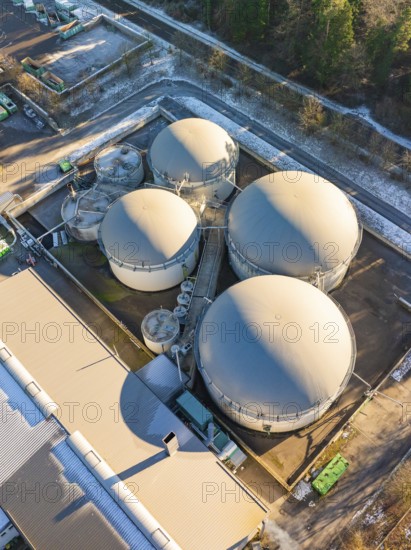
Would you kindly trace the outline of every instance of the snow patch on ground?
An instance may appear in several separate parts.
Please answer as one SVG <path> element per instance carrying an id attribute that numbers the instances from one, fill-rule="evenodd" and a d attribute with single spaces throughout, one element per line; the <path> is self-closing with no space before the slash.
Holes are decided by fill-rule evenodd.
<path id="1" fill-rule="evenodd" d="M 72 154 L 68 157 L 71 163 L 75 163 L 77 162 L 108 142 L 112 140 L 120 139 L 125 134 L 131 133 L 137 124 L 142 123 L 148 119 L 158 110 L 157 101 L 154 101 L 123 119 L 118 124 L 104 132 L 100 133 L 97 138 L 89 141 L 79 148 Z"/>
<path id="2" fill-rule="evenodd" d="M 302 501 L 306 500 L 307 496 L 308 496 L 313 493 L 313 488 L 312 490 L 311 484 L 303 480 L 301 480 L 295 487 L 292 493 L 292 494 L 298 501 Z"/>
<path id="3" fill-rule="evenodd" d="M 382 522 L 385 516 L 382 505 L 378 505 L 375 509 L 375 510 L 366 514 L 363 520 L 363 525 L 368 526 L 372 525 L 378 522 Z"/>
<path id="4" fill-rule="evenodd" d="M 395 381 L 400 382 L 403 378 L 411 369 L 411 350 L 410 350 L 405 357 L 401 364 L 391 375 L 391 376 Z"/>
<path id="5" fill-rule="evenodd" d="M 365 228 L 369 228 L 380 235 L 385 239 L 392 243 L 399 251 L 405 255 L 411 255 L 411 235 L 407 232 L 394 224 L 379 214 L 352 197 L 348 197 L 354 205 Z"/>
<path id="6" fill-rule="evenodd" d="M 373 503 L 377 496 L 376 494 L 368 499 L 367 500 L 362 508 L 356 512 L 354 514 L 352 518 L 351 523 L 358 517 L 362 515 L 369 506 Z"/>
<path id="7" fill-rule="evenodd" d="M 261 538 L 262 547 L 267 548 L 278 547 L 282 550 L 298 550 L 300 547 L 298 543 L 290 537 L 290 535 L 284 530 L 279 527 L 275 522 L 271 520 L 264 521 L 264 529 Z M 275 545 L 271 546 L 273 542 Z"/>
<path id="8" fill-rule="evenodd" d="M 370 110 L 367 106 L 360 106 L 355 109 L 351 110 L 351 113 L 357 115 L 365 120 L 369 124 L 379 133 L 385 137 L 409 149 L 411 148 L 411 140 L 404 137 L 398 135 L 388 129 L 373 119 Z"/>
<path id="9" fill-rule="evenodd" d="M 371 163 L 366 164 L 356 156 L 354 152 L 344 150 L 340 143 L 334 146 L 320 135 L 306 135 L 301 131 L 296 122 L 291 120 L 289 115 L 280 105 L 273 102 L 269 107 L 264 107 L 260 101 L 260 93 L 251 90 L 251 96 L 236 88 L 232 90 L 225 90 L 216 96 L 223 101 L 235 108 L 245 113 L 253 120 L 260 123 L 269 128 L 279 136 L 294 144 L 333 168 L 363 188 L 404 213 L 411 215 L 411 196 L 409 191 L 403 183 L 392 180 L 389 175 Z"/>

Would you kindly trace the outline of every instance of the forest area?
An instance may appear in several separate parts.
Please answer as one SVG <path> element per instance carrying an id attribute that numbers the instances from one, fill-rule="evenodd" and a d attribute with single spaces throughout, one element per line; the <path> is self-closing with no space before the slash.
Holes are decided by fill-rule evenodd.
<path id="1" fill-rule="evenodd" d="M 378 121 L 405 135 L 411 135 L 411 0 L 191 0 L 185 1 L 155 0 L 147 2 L 162 7 L 170 16 L 187 23 L 195 23 L 247 56 L 293 80 L 310 86 L 319 92 L 350 106 L 367 105 Z"/>

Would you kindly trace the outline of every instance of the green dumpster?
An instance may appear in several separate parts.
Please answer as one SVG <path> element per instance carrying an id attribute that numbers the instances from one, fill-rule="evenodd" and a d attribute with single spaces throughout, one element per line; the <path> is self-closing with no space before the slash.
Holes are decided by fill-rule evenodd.
<path id="1" fill-rule="evenodd" d="M 8 113 L 6 109 L 4 109 L 1 105 L 0 107 L 0 121 L 2 121 L 8 117 Z"/>
<path id="2" fill-rule="evenodd" d="M 69 172 L 73 167 L 69 161 L 70 160 L 64 159 L 63 159 L 58 162 L 59 166 L 62 172 L 65 173 Z"/>
<path id="3" fill-rule="evenodd" d="M 312 487 L 321 495 L 326 495 L 335 484 L 340 478 L 349 466 L 349 462 L 339 453 L 329 462 L 329 463 L 317 477 L 312 483 Z"/>

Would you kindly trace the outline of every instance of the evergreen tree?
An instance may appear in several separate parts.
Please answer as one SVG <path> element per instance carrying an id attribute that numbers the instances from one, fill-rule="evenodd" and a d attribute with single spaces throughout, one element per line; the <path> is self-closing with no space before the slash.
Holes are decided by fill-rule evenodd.
<path id="1" fill-rule="evenodd" d="M 308 38 L 308 42 L 305 57 L 306 65 L 310 72 L 315 75 L 320 84 L 324 85 L 329 79 L 333 75 L 338 71 L 341 61 L 352 46 L 354 42 L 353 19 L 351 6 L 349 0 L 312 0 L 312 9 L 313 15 L 312 28 Z"/>
<path id="2" fill-rule="evenodd" d="M 406 52 L 409 48 L 409 44 L 411 39 L 411 7 L 408 7 L 403 13 L 400 17 L 394 31 L 393 36 L 392 46 L 394 54 L 402 52 Z"/>
<path id="3" fill-rule="evenodd" d="M 374 67 L 374 80 L 378 86 L 385 86 L 392 66 L 396 57 L 400 54 L 408 51 L 411 38 L 411 8 L 407 8 L 403 13 L 399 15 L 394 25 L 387 25 L 380 21 L 374 28 L 370 30 L 367 36 L 367 41 L 369 53 L 371 59 Z"/>

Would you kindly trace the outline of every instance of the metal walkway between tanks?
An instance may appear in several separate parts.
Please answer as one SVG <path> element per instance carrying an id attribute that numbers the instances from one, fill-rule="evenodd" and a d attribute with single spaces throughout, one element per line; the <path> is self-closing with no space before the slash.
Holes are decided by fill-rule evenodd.
<path id="1" fill-rule="evenodd" d="M 207 299 L 211 301 L 214 299 L 217 287 L 217 283 L 224 254 L 224 233 L 222 229 L 217 228 L 223 226 L 225 217 L 225 209 L 215 210 L 215 218 L 212 223 L 213 228 L 207 230 L 207 235 L 197 274 L 196 281 L 186 323 L 182 339 L 183 343 L 192 341 L 193 335 L 198 321 L 201 317 L 203 310 L 207 303 Z M 188 371 L 192 380 L 195 368 L 195 358 L 192 351 L 184 358 L 183 368 Z"/>

